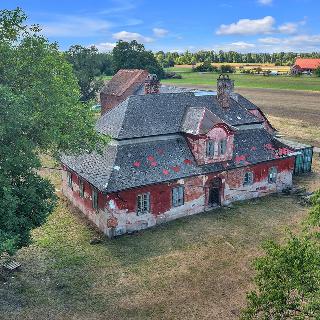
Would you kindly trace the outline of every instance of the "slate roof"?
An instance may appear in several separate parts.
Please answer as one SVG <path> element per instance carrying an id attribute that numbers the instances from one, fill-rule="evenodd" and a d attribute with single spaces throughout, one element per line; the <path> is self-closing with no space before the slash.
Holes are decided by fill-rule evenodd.
<path id="1" fill-rule="evenodd" d="M 227 124 L 233 126 L 256 123 L 261 123 L 262 121 L 253 115 L 239 104 L 235 100 L 231 99 L 231 106 L 227 109 L 222 109 L 218 104 L 216 95 L 198 95 L 194 92 L 181 92 L 179 93 L 167 93 L 129 96 L 126 100 L 105 114 L 97 121 L 96 128 L 98 132 L 108 135 L 115 139 L 125 139 L 158 135 L 171 134 L 181 132 L 181 126 L 187 107 L 205 107 Z"/>
<path id="2" fill-rule="evenodd" d="M 144 81 L 147 77 L 149 73 L 145 70 L 135 69 L 122 69 L 118 71 L 101 91 L 101 93 L 108 95 L 112 95 L 119 96 L 123 95 L 128 89 L 136 87 L 138 88 Z"/>
<path id="3" fill-rule="evenodd" d="M 235 134 L 234 143 L 235 148 L 232 160 L 224 163 L 218 163 L 202 165 L 197 165 L 184 137 L 181 134 L 164 140 L 137 142 L 134 139 L 127 143 L 116 145 L 111 144 L 107 146 L 104 154 L 100 155 L 95 153 L 79 156 L 63 156 L 62 161 L 66 166 L 80 175 L 101 191 L 108 193 L 132 188 L 140 186 L 153 184 L 201 174 L 222 171 L 228 169 L 245 166 L 288 156 L 288 151 L 283 144 L 275 139 L 265 129 L 252 129 L 250 130 L 236 130 Z"/>
<path id="4" fill-rule="evenodd" d="M 217 124 L 222 123 L 222 120 L 213 114 L 211 111 L 204 107 L 188 107 L 185 114 L 181 129 L 182 132 L 191 134 L 195 135 L 202 134 L 206 134 L 210 130 Z"/>
<path id="5" fill-rule="evenodd" d="M 237 100 L 240 105 L 248 110 L 253 110 L 257 109 L 257 106 L 247 99 L 240 94 L 236 93 L 238 94 L 233 94 L 236 95 Z"/>

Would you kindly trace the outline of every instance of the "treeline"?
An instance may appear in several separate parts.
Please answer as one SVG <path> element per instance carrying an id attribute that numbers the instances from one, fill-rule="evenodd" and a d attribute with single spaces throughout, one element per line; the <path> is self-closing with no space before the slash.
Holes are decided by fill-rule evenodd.
<path id="1" fill-rule="evenodd" d="M 187 51 L 183 53 L 173 52 L 167 52 L 159 51 L 155 53 L 156 58 L 164 68 L 171 67 L 175 65 L 188 64 L 188 65 L 207 62 L 214 63 L 261 63 L 259 64 L 268 63 L 273 63 L 280 66 L 289 66 L 293 65 L 297 57 L 310 58 L 320 58 L 320 52 L 306 53 L 283 52 L 275 53 L 241 53 L 233 51 L 225 52 L 221 50 L 219 52 L 211 51 L 199 51 L 194 53 Z"/>

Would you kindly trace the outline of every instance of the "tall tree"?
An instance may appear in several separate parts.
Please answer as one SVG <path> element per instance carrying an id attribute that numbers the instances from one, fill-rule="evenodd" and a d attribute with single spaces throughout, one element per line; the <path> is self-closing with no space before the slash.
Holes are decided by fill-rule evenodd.
<path id="1" fill-rule="evenodd" d="M 151 74 L 157 74 L 158 78 L 163 78 L 164 74 L 164 70 L 151 51 L 146 51 L 144 45 L 139 43 L 134 40 L 130 42 L 126 42 L 120 40 L 114 48 L 112 52 L 113 56 L 114 69 L 116 72 L 121 69 L 144 69 L 148 70 Z"/>
<path id="2" fill-rule="evenodd" d="M 11 253 L 30 242 L 30 231 L 44 222 L 53 209 L 55 204 L 54 188 L 49 181 L 39 176 L 37 172 L 40 167 L 40 152 L 49 152 L 55 155 L 62 151 L 67 152 L 79 152 L 83 150 L 91 150 L 101 144 L 101 139 L 94 130 L 94 118 L 89 108 L 79 101 L 80 93 L 76 78 L 73 73 L 72 68 L 58 49 L 57 44 L 50 44 L 44 37 L 39 35 L 39 28 L 35 26 L 28 27 L 25 23 L 27 18 L 20 8 L 11 11 L 7 10 L 0 10 L 0 164 L 0 254 L 5 251 Z"/>
<path id="3" fill-rule="evenodd" d="M 72 65 L 80 87 L 81 97 L 81 101 L 88 101 L 95 98 L 95 96 L 99 89 L 102 87 L 103 83 L 102 81 L 97 79 L 97 76 L 101 75 L 101 70 L 103 66 L 97 49 L 93 46 L 89 48 L 86 48 L 80 45 L 72 45 L 66 53 L 66 58 Z"/>

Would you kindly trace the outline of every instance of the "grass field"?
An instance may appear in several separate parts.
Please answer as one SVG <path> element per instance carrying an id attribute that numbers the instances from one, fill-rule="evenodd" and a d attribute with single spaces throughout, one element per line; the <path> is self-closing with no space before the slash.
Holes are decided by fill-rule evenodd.
<path id="1" fill-rule="evenodd" d="M 306 76 L 297 77 L 287 76 L 272 76 L 252 75 L 236 73 L 229 76 L 235 81 L 235 86 L 245 88 L 264 88 L 279 89 L 302 90 L 320 91 L 320 77 Z M 209 85 L 215 88 L 216 84 L 216 80 L 219 74 L 217 73 L 204 73 L 192 72 L 190 67 L 175 67 L 173 68 L 168 68 L 167 71 L 173 71 L 182 75 L 182 79 L 166 79 L 162 80 L 162 83 L 172 84 L 181 86 L 186 85 Z"/>
<path id="2" fill-rule="evenodd" d="M 300 228 L 299 223 L 307 214 L 308 208 L 301 206 L 296 198 L 289 196 L 272 196 L 236 204 L 231 208 L 224 208 L 185 218 L 129 236 L 104 241 L 100 244 L 90 245 L 90 240 L 101 235 L 61 196 L 59 172 L 46 169 L 42 173 L 54 183 L 59 197 L 59 204 L 44 226 L 33 231 L 34 244 L 19 251 L 15 258 L 22 263 L 22 270 L 16 273 L 0 275 L 0 320 L 71 320 L 140 319 L 238 319 L 241 310 L 245 305 L 246 292 L 252 288 L 253 273 L 251 267 L 253 258 L 262 254 L 261 242 L 268 239 L 282 240 L 288 228 L 294 232 Z M 320 146 L 318 93 L 259 89 L 241 89 L 241 93 L 248 97 L 269 114 L 273 125 L 287 136 Z M 295 178 L 295 183 L 313 191 L 320 188 L 320 158 L 315 154 L 312 174 Z M 49 159 L 44 159 L 49 167 L 53 165 Z"/>

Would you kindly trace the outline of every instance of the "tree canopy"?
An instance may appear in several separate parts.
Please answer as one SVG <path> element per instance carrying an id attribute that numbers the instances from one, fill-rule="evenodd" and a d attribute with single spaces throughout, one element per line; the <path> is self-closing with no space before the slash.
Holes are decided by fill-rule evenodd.
<path id="1" fill-rule="evenodd" d="M 243 314 L 243 319 L 273 319 L 277 320 L 286 319 L 320 319 L 320 245 L 319 241 L 320 211 L 320 189 L 312 198 L 313 205 L 306 223 L 307 229 L 301 234 L 294 235 L 290 234 L 285 242 L 281 244 L 273 242 L 269 242 L 264 245 L 265 255 L 256 259 L 254 263 L 254 268 L 256 272 L 255 282 L 257 289 L 248 294 L 248 305 Z"/>
<path id="2" fill-rule="evenodd" d="M 98 50 L 93 46 L 89 48 L 84 47 L 80 45 L 72 45 L 66 53 L 66 58 L 72 65 L 80 87 L 81 97 L 81 101 L 88 101 L 95 98 L 96 94 L 102 86 L 103 82 L 96 77 L 100 76 L 104 74 L 108 75 L 112 74 L 112 58 L 110 54 L 106 54 L 98 53 Z"/>
<path id="3" fill-rule="evenodd" d="M 144 45 L 139 43 L 134 40 L 130 42 L 127 42 L 119 40 L 116 45 L 112 52 L 113 57 L 113 61 L 114 71 L 116 72 L 121 69 L 144 69 L 148 70 L 151 74 L 156 74 L 160 79 L 164 77 L 164 71 L 162 67 L 155 57 L 152 51 L 146 51 Z"/>
<path id="4" fill-rule="evenodd" d="M 0 171 L 0 254 L 5 251 L 12 253 L 18 248 L 30 242 L 30 231 L 43 223 L 54 207 L 55 201 L 54 187 L 37 173 L 41 165 L 40 156 L 41 152 L 47 152 L 57 156 L 59 152 L 79 152 L 83 150 L 91 150 L 103 142 L 94 129 L 94 117 L 87 105 L 79 101 L 80 95 L 79 87 L 71 66 L 55 44 L 50 43 L 40 34 L 37 26 L 27 26 L 25 22 L 27 18 L 21 9 L 10 10 L 0 10 Z"/>

